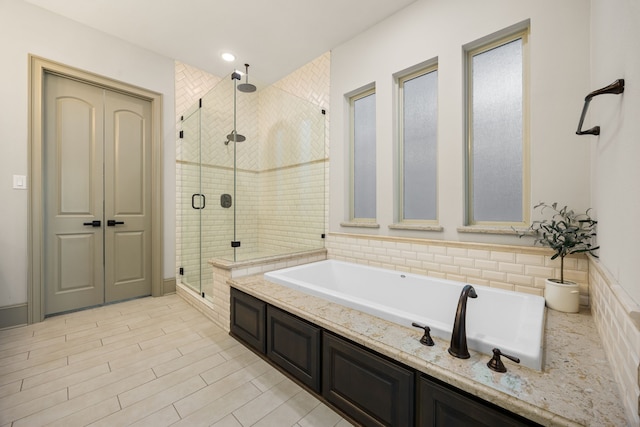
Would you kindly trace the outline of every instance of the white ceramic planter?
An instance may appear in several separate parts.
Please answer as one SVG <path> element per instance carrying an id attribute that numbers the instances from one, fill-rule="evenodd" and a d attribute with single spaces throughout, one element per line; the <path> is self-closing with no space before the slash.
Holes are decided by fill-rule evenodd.
<path id="1" fill-rule="evenodd" d="M 558 311 L 570 313 L 577 313 L 579 310 L 579 302 L 580 298 L 579 291 L 579 285 L 573 282 L 565 281 L 565 283 L 560 283 L 555 279 L 547 279 L 545 283 L 545 291 L 544 295 L 547 307 Z"/>

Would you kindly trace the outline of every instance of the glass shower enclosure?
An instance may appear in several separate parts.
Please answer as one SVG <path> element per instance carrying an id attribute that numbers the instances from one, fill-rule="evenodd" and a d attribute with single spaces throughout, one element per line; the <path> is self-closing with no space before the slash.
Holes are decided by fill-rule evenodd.
<path id="1" fill-rule="evenodd" d="M 327 167 L 324 112 L 319 106 L 274 86 L 264 87 L 253 93 L 245 93 L 237 90 L 238 81 L 228 75 L 183 115 L 176 162 L 178 201 L 177 217 L 178 275 L 180 281 L 206 298 L 211 296 L 213 283 L 209 261 L 213 259 L 238 262 L 323 248 L 326 212 L 325 173 Z"/>

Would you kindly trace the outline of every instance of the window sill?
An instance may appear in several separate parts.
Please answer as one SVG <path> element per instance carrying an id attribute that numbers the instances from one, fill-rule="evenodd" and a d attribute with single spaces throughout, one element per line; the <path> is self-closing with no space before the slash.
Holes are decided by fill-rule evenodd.
<path id="1" fill-rule="evenodd" d="M 528 227 L 518 227 L 520 228 L 505 226 L 498 227 L 484 226 L 465 226 L 461 227 L 457 227 L 457 231 L 461 233 L 468 233 L 489 234 L 512 235 L 519 235 L 523 234 L 527 235 L 531 234 L 529 231 Z"/>
<path id="2" fill-rule="evenodd" d="M 389 229 L 398 230 L 424 231 L 434 232 L 438 232 L 443 231 L 443 227 L 439 225 L 429 225 L 409 224 L 395 223 L 397 224 L 392 224 L 388 226 Z"/>
<path id="3" fill-rule="evenodd" d="M 341 227 L 362 228 L 380 228 L 380 225 L 376 223 L 372 222 L 343 222 L 339 224 Z"/>

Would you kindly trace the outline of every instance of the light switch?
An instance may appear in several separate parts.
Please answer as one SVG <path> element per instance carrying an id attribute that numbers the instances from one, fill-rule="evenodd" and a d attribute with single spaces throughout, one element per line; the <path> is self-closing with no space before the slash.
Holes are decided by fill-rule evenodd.
<path id="1" fill-rule="evenodd" d="M 27 181 L 26 176 L 22 175 L 13 175 L 13 189 L 26 189 L 27 187 Z"/>

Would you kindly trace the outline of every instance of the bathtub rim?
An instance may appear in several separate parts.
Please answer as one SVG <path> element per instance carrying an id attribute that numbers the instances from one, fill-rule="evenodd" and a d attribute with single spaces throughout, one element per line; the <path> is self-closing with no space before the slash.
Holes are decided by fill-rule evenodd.
<path id="1" fill-rule="evenodd" d="M 422 280 L 427 280 L 454 285 L 461 288 L 467 282 L 461 282 L 397 270 L 393 270 L 379 267 L 333 259 L 328 259 L 280 269 L 264 273 L 264 279 L 270 282 L 350 308 L 360 311 L 405 327 L 410 327 L 410 322 L 415 321 L 429 325 L 435 337 L 450 340 L 452 326 L 446 325 L 423 316 L 413 314 L 376 303 L 366 299 L 350 295 L 291 278 L 286 276 L 287 273 L 321 264 L 334 264 L 367 269 L 384 273 L 398 274 Z M 499 341 L 503 344 L 495 344 L 497 337 L 493 336 L 494 344 L 480 341 L 480 337 L 468 335 L 467 339 L 469 348 L 490 356 L 492 348 L 497 347 L 507 354 L 515 353 L 521 360 L 521 365 L 542 372 L 544 364 L 544 335 L 546 320 L 546 310 L 544 298 L 539 296 L 520 292 L 488 287 L 482 285 L 470 284 L 481 293 L 486 292 L 513 296 L 514 293 L 528 301 L 527 309 L 539 311 L 540 316 L 535 319 L 525 317 L 524 324 L 536 324 L 530 327 L 534 332 L 534 336 L 525 337 L 519 336 L 517 344 L 523 344 L 525 348 L 514 348 L 515 344 Z M 443 336 L 442 329 L 447 329 Z M 403 321 L 396 321 L 399 317 Z"/>

